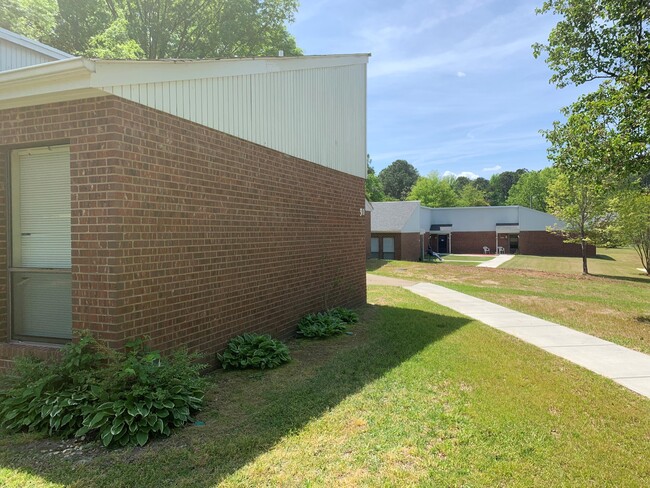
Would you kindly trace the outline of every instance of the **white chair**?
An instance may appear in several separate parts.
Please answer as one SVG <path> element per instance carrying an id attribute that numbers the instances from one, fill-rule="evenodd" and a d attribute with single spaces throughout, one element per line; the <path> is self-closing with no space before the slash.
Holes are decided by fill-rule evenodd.
<path id="1" fill-rule="evenodd" d="M 486 246 L 483 246 L 483 250 L 484 254 L 490 254 L 490 248 Z"/>
<path id="2" fill-rule="evenodd" d="M 500 254 L 505 254 L 505 250 L 504 247 L 500 246 L 498 246 L 497 249 L 497 253 Z"/>

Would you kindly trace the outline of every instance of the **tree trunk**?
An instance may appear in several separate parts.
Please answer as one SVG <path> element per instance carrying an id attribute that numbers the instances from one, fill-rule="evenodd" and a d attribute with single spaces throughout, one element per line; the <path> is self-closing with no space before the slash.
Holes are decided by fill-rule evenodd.
<path id="1" fill-rule="evenodd" d="M 588 273 L 587 256 L 587 242 L 583 239 L 582 238 L 581 243 L 582 259 L 583 269 L 582 274 L 585 275 L 590 274 Z"/>

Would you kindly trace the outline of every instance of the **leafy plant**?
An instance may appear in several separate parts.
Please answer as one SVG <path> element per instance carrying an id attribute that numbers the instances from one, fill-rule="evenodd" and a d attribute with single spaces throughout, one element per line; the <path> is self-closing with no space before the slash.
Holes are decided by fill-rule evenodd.
<path id="1" fill-rule="evenodd" d="M 270 335 L 252 334 L 243 334 L 230 340 L 224 353 L 216 355 L 224 369 L 233 368 L 239 369 L 252 368 L 264 369 L 277 367 L 291 360 L 288 348 L 285 344 L 278 340 L 274 339 Z"/>
<path id="2" fill-rule="evenodd" d="M 61 359 L 55 362 L 24 360 L 17 363 L 15 376 L 9 380 L 7 388 L 0 393 L 0 424 L 6 429 L 13 432 L 24 430 L 47 433 L 64 437 L 81 436 L 99 437 L 104 446 L 144 445 L 151 437 L 170 435 L 172 429 L 192 420 L 191 415 L 201 409 L 205 384 L 199 373 L 205 366 L 196 362 L 199 356 L 180 351 L 165 359 L 157 352 L 148 351 L 141 340 L 130 343 L 125 353 L 116 352 L 101 345 L 88 335 L 83 335 L 77 343 L 66 346 Z"/>
<path id="3" fill-rule="evenodd" d="M 300 320 L 297 333 L 301 336 L 309 338 L 323 338 L 344 333 L 347 329 L 346 325 L 338 316 L 326 312 L 307 315 Z"/>
<path id="4" fill-rule="evenodd" d="M 337 307 L 331 309 L 327 311 L 327 314 L 331 315 L 338 318 L 343 322 L 347 324 L 353 324 L 358 322 L 359 318 L 357 313 L 349 309 L 342 307 Z"/>

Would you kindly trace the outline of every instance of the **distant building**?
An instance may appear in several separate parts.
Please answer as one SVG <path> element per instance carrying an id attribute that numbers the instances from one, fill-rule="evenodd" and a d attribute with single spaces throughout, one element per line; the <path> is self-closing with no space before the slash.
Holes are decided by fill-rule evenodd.
<path id="1" fill-rule="evenodd" d="M 551 256 L 581 256 L 581 245 L 564 243 L 560 236 L 547 232 L 547 227 L 563 228 L 564 224 L 549 214 L 521 206 L 431 208 L 422 206 L 418 201 L 400 202 L 372 202 L 370 251 L 369 256 L 385 259 L 420 260 L 429 247 L 436 253 L 474 254 L 497 253 Z M 595 246 L 589 246 L 589 255 L 595 255 Z"/>

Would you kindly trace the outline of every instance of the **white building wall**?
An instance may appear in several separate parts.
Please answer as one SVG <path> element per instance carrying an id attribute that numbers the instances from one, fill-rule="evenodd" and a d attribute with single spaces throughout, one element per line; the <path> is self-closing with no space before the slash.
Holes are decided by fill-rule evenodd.
<path id="1" fill-rule="evenodd" d="M 119 84 L 97 87 L 104 91 L 230 134 L 327 167 L 365 178 L 366 170 L 366 64 L 355 63 L 351 65 L 213 77 L 176 81 L 166 81 L 124 85 Z"/>
<path id="2" fill-rule="evenodd" d="M 431 218 L 431 224 L 440 225 L 452 225 L 452 232 L 495 231 L 497 223 L 515 223 L 519 222 L 519 218 L 518 207 L 460 207 L 456 208 L 448 208 L 432 209 Z"/>
<path id="3" fill-rule="evenodd" d="M 519 207 L 520 213 L 520 231 L 541 231 L 546 230 L 547 227 L 551 227 L 557 224 L 558 229 L 566 226 L 552 215 L 539 211 L 523 207 Z"/>
<path id="4" fill-rule="evenodd" d="M 53 58 L 34 51 L 25 47 L 14 44 L 3 39 L 0 39 L 0 71 L 5 71 L 34 65 L 49 62 L 55 60 Z"/>

